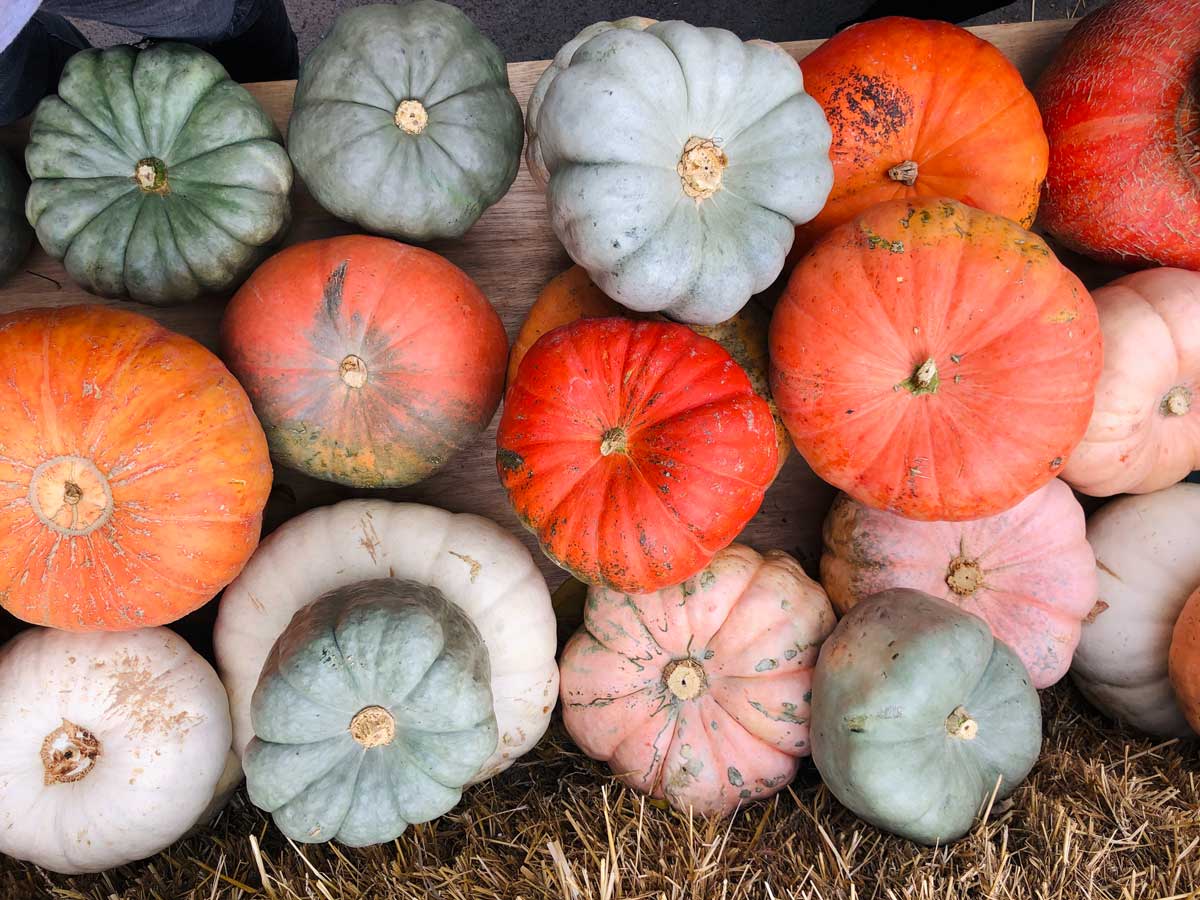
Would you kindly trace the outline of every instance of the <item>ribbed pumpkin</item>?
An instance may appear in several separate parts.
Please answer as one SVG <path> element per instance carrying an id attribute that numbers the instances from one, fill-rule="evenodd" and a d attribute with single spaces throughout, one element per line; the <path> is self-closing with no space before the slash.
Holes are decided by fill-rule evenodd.
<path id="1" fill-rule="evenodd" d="M 430 475 L 486 428 L 500 403 L 508 341 L 497 313 L 467 274 L 434 253 L 381 238 L 354 235 L 310 242 L 283 250 L 260 267 L 231 301 L 222 324 L 222 354 L 247 390 L 266 431 L 272 454 L 282 463 L 316 477 L 348 485 L 374 487 L 410 485 Z"/>
<path id="2" fill-rule="evenodd" d="M 0 355 L 6 372 L 0 385 L 0 553 L 0 604 L 25 621 L 76 631 L 123 630 L 168 623 L 206 603 L 237 575 L 257 544 L 272 473 L 265 439 L 245 393 L 218 359 L 199 344 L 136 314 L 91 305 L 53 310 L 27 310 L 0 316 Z"/>
<path id="3" fill-rule="evenodd" d="M 952 24 L 902 17 L 889 17 L 856 25 L 833 36 L 801 61 L 806 90 L 823 107 L 833 133 L 834 188 L 819 217 L 798 228 L 793 260 L 818 238 L 876 203 L 897 198 L 943 196 L 1010 218 L 1028 229 L 1033 223 L 1047 166 L 1048 146 L 1037 105 L 1016 67 L 993 45 Z"/>
<path id="4" fill-rule="evenodd" d="M 1060 264 L 1043 241 L 1009 220 L 945 199 L 913 198 L 882 203 L 830 233 L 798 264 L 775 311 L 771 327 L 772 392 L 798 449 L 819 476 L 869 506 L 924 520 L 972 520 L 1008 509 L 1056 475 L 1086 430 L 1103 360 L 1096 308 L 1080 280 Z"/>
<path id="5" fill-rule="evenodd" d="M 642 594 L 678 583 L 702 570 L 714 554 L 732 541 L 758 509 L 777 468 L 775 429 L 768 404 L 755 393 L 744 371 L 719 345 L 679 324 L 611 318 L 581 320 L 550 332 L 529 350 L 507 395 L 496 440 L 499 476 L 519 517 L 538 537 L 548 557 L 584 581 Z"/>
<path id="6" fill-rule="evenodd" d="M 24 212 L 25 200 L 28 184 L 25 174 L 4 151 L 0 149 L 0 285 L 19 269 L 28 254 L 33 238 L 33 232 L 26 219 Z"/>
<path id="7" fill-rule="evenodd" d="M 1200 589 L 1191 595 L 1181 611 L 1173 629 L 1168 659 L 1169 679 L 1178 704 L 1193 731 L 1200 733 Z"/>

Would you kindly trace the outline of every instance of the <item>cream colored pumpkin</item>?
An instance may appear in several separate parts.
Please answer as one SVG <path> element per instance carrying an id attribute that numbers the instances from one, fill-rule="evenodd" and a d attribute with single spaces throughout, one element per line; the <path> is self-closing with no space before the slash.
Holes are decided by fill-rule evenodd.
<path id="1" fill-rule="evenodd" d="M 1085 697 L 1103 712 L 1141 730 L 1157 736 L 1184 736 L 1191 733 L 1171 686 L 1168 673 L 1169 650 L 1175 623 L 1190 594 L 1200 583 L 1200 485 L 1182 483 L 1151 494 L 1121 497 L 1109 503 L 1091 516 L 1086 533 L 1096 555 L 1098 574 L 1098 602 L 1082 631 L 1070 674 Z"/>
<path id="2" fill-rule="evenodd" d="M 97 872 L 147 857 L 172 844 L 194 825 L 211 802 L 229 752 L 231 727 L 225 691 L 212 667 L 173 632 L 162 627 L 126 632 L 79 634 L 37 628 L 23 632 L 0 649 L 0 852 L 62 874 Z"/>
<path id="3" fill-rule="evenodd" d="M 499 737 L 497 748 L 470 783 L 480 782 L 502 771 L 535 745 L 546 729 L 557 697 L 556 626 L 547 585 L 528 551 L 515 537 L 484 517 L 451 513 L 432 506 L 376 500 L 351 500 L 309 511 L 286 523 L 265 540 L 239 577 L 224 591 L 213 638 L 220 673 L 229 693 L 236 751 L 242 756 L 252 737 L 251 700 L 270 649 L 298 611 L 330 590 L 370 579 L 393 578 L 410 580 L 436 588 L 471 618 L 486 645 L 490 662 L 492 695 Z"/>
<path id="4" fill-rule="evenodd" d="M 1200 273 L 1180 269 L 1162 268 L 1135 272 L 1093 292 L 1104 340 L 1104 367 L 1097 387 L 1095 404 L 1088 430 L 1063 469 L 1062 477 L 1083 493 L 1098 496 L 1156 491 L 1180 481 L 1200 464 Z"/>

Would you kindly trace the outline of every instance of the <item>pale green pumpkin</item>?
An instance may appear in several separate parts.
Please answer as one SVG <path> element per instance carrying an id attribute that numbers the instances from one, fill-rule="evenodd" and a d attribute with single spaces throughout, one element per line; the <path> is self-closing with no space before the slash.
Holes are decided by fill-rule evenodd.
<path id="1" fill-rule="evenodd" d="M 26 220 L 24 213 L 25 198 L 28 185 L 25 175 L 6 153 L 0 150 L 0 285 L 18 270 L 28 254 L 33 238 L 33 233 Z"/>
<path id="2" fill-rule="evenodd" d="M 994 639 L 987 622 L 947 602 L 915 590 L 893 589 L 879 593 L 851 608 L 822 647 L 813 679 L 811 731 L 812 757 L 825 783 L 840 802 L 867 822 L 925 845 L 952 841 L 966 834 L 992 795 L 1002 800 L 1016 789 L 1037 760 L 1041 742 L 1040 703 L 1024 665 L 1006 645 Z"/>
<path id="3" fill-rule="evenodd" d="M 289 150 L 299 173 L 318 202 L 330 213 L 378 233 L 416 242 L 461 235 L 510 188 L 518 169 L 523 137 L 521 108 L 509 88 L 506 65 L 498 49 L 457 8 L 435 0 L 419 0 L 404 5 L 384 4 L 348 9 L 339 15 L 329 33 L 303 63 L 296 89 L 288 136 Z"/>
<path id="4" fill-rule="evenodd" d="M 412 823 L 425 822 L 444 814 L 458 803 L 464 785 L 477 775 L 498 745 L 487 650 L 473 622 L 434 587 L 390 577 L 363 581 L 332 590 L 298 611 L 272 647 L 253 695 L 250 714 L 254 732 L 243 758 L 250 800 L 272 814 L 277 827 L 293 840 L 316 843 L 335 839 L 353 847 L 392 841 Z"/>
<path id="5" fill-rule="evenodd" d="M 46 252 L 63 261 L 68 273 L 87 290 L 105 296 L 124 296 L 155 305 L 180 303 L 204 294 L 226 292 L 240 283 L 288 224 L 292 168 L 274 125 L 256 101 L 209 54 L 188 45 L 163 43 L 142 51 L 126 46 L 80 52 L 67 62 L 56 95 L 44 99 L 36 108 L 25 158 L 32 181 L 25 212 Z"/>

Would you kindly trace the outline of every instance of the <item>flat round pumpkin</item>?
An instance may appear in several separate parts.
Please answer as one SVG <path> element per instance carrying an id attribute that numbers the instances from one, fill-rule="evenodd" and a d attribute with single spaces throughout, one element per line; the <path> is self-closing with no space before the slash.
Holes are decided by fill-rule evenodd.
<path id="1" fill-rule="evenodd" d="M 126 630 L 171 622 L 209 601 L 236 576 L 257 545 L 272 474 L 266 442 L 245 393 L 222 363 L 201 345 L 138 314 L 95 306 L 24 310 L 0 317 L 0 356 L 7 370 L 0 386 L 0 528 L 0 604 L 25 621 L 76 631 Z"/>
<path id="2" fill-rule="evenodd" d="M 15 273 L 26 259 L 33 240 L 33 232 L 26 219 L 24 211 L 26 194 L 29 184 L 24 172 L 10 158 L 6 152 L 0 150 L 0 286 Z"/>
<path id="3" fill-rule="evenodd" d="M 222 355 L 246 388 L 266 432 L 273 456 L 283 464 L 322 479 L 360 487 L 394 487 L 412 484 L 432 474 L 487 427 L 500 401 L 508 341 L 497 313 L 467 274 L 435 253 L 381 238 L 354 235 L 310 242 L 283 250 L 261 265 L 228 305 L 222 324 Z"/>
<path id="4" fill-rule="evenodd" d="M 1093 610 L 1097 589 L 1096 559 L 1086 539 L 1084 511 L 1066 484 L 1056 478 L 1004 513 L 967 522 L 920 522 L 866 506 L 842 494 L 837 498 L 825 522 L 821 581 L 840 614 L 882 590 L 901 587 L 917 590 L 953 604 L 987 621 L 995 637 L 1015 652 L 1029 672 L 1032 684 L 1039 689 L 1053 685 L 1066 674 L 1079 638 L 1082 620 Z"/>
<path id="5" fill-rule="evenodd" d="M 255 99 L 229 76 L 213 57 L 191 45 L 162 43 L 140 51 L 126 45 L 77 53 L 66 63 L 56 96 L 43 99 L 34 112 L 25 159 L 32 182 L 25 209 L 45 252 L 62 261 L 70 276 L 87 290 L 104 296 L 123 296 L 154 305 L 174 304 L 235 288 L 288 226 L 293 170 L 277 129 Z"/>
<path id="6" fill-rule="evenodd" d="M 497 726 L 493 708 L 487 647 L 469 617 L 431 586 L 393 578 L 365 580 L 336 588 L 297 611 L 271 649 L 252 697 L 251 720 L 255 733 L 244 754 L 249 798 L 271 816 L 287 837 L 310 844 L 334 839 L 353 847 L 393 841 L 412 823 L 430 821 L 457 805 L 464 785 L 479 772 L 497 746 Z"/>
<path id="7" fill-rule="evenodd" d="M 891 589 L 854 606 L 821 648 L 813 679 L 811 732 L 813 759 L 827 787 L 844 806 L 873 825 L 922 844 L 944 844 L 965 836 L 992 795 L 1002 800 L 1014 792 L 1035 764 L 1041 747 L 1041 702 L 1019 658 L 1003 643 L 995 639 L 985 621 L 942 600 L 910 589 Z"/>
<path id="8" fill-rule="evenodd" d="M 948 521 L 980 518 L 1006 510 L 1056 476 L 1085 432 L 1102 363 L 1101 337 L 1095 307 L 1082 283 L 1057 260 L 1043 241 L 1009 220 L 945 199 L 914 198 L 884 202 L 828 234 L 797 266 L 774 313 L 770 335 L 773 394 L 798 449 L 818 476 L 865 504 L 915 519 Z"/>
<path id="9" fill-rule="evenodd" d="M 743 369 L 716 343 L 679 324 L 611 318 L 579 320 L 545 335 L 527 352 L 506 398 L 497 435 L 497 461 L 500 479 L 520 520 L 535 533 L 548 557 L 583 581 L 633 593 L 648 593 L 695 575 L 740 532 L 757 511 L 778 467 L 774 423 L 767 403 L 757 395 Z"/>
<path id="10" fill-rule="evenodd" d="M 817 238 L 882 201 L 912 197 L 948 197 L 1013 220 L 1028 229 L 1034 221 L 1049 152 L 1037 105 L 1016 68 L 995 46 L 950 23 L 889 16 L 853 26 L 834 35 L 801 61 L 806 90 L 823 107 L 833 133 L 834 186 L 826 205 L 814 220 L 798 227 L 793 257 L 810 248 Z"/>
<path id="11" fill-rule="evenodd" d="M 622 783 L 661 799 L 684 813 L 728 814 L 743 803 L 772 796 L 793 780 L 800 758 L 809 754 L 808 718 L 812 671 L 820 644 L 834 628 L 835 616 L 824 593 L 788 554 L 774 550 L 762 555 L 736 543 L 718 553 L 702 572 L 678 585 L 650 594 L 632 596 L 600 587 L 589 588 L 583 625 L 563 651 L 561 691 L 564 723 L 571 736 L 589 756 L 607 762 Z"/>
<path id="12" fill-rule="evenodd" d="M 288 135 L 289 151 L 302 178 L 317 201 L 332 214 L 375 232 L 415 241 L 462 236 L 485 210 L 505 195 L 517 173 L 523 139 L 521 108 L 510 90 L 505 62 L 498 48 L 456 7 L 434 0 L 417 0 L 403 4 L 380 4 L 348 9 L 338 15 L 331 30 L 304 60 L 297 83 Z"/>
<path id="13" fill-rule="evenodd" d="M 1200 598 L 1200 588 L 1190 595 L 1174 625 L 1168 659 L 1169 678 L 1179 706 L 1193 731 L 1200 734 Z"/>
<path id="14" fill-rule="evenodd" d="M 1156 491 L 1179 482 L 1200 465 L 1200 273 L 1162 267 L 1127 275 L 1093 292 L 1104 340 L 1104 366 L 1096 391 L 1096 403 L 1087 432 L 1063 469 L 1063 478 L 1079 491 L 1095 496 Z"/>

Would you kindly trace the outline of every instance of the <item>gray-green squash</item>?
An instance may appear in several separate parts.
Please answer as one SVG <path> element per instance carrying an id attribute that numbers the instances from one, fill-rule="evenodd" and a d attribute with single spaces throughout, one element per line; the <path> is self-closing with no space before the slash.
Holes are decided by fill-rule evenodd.
<path id="1" fill-rule="evenodd" d="M 460 236 L 510 188 L 518 169 L 523 139 L 522 110 L 509 88 L 506 64 L 498 49 L 459 9 L 437 0 L 418 0 L 405 4 L 380 4 L 343 11 L 330 32 L 303 63 L 295 94 L 287 143 L 298 172 L 318 202 L 329 212 L 378 233 L 413 241 Z"/>
<path id="2" fill-rule="evenodd" d="M 674 21 L 648 25 L 629 21 L 618 27 L 605 27 L 577 48 L 565 47 L 530 107 L 528 158 L 538 180 L 546 182 L 551 224 L 570 255 L 608 296 L 634 311 L 658 311 L 690 324 L 714 324 L 728 319 L 779 276 L 793 241 L 795 226 L 818 215 L 832 187 L 831 132 L 822 108 L 804 92 L 802 70 L 780 46 L 761 41 L 743 42 L 732 32 Z"/>
<path id="3" fill-rule="evenodd" d="M 915 590 L 895 589 L 882 592 L 851 608 L 822 647 L 813 679 L 811 734 L 813 760 L 826 784 L 843 805 L 873 825 L 923 844 L 948 843 L 967 833 L 994 793 L 1000 800 L 1013 792 L 1035 764 L 1042 740 L 1039 698 L 1022 663 L 1006 645 L 994 639 L 987 622 L 943 600 Z"/>
<path id="4" fill-rule="evenodd" d="M 251 718 L 255 734 L 243 757 L 250 800 L 271 814 L 282 832 L 297 842 L 322 842 L 335 839 L 352 847 L 392 841 L 410 824 L 432 820 L 456 806 L 464 785 L 476 775 L 497 746 L 488 652 L 473 622 L 434 587 L 398 579 L 371 579 L 332 590 L 298 611 L 273 645 L 252 698 Z"/>
<path id="5" fill-rule="evenodd" d="M 25 218 L 24 209 L 28 181 L 24 173 L 4 151 L 0 149 L 0 285 L 19 269 L 27 256 L 33 239 L 33 232 Z"/>
<path id="6" fill-rule="evenodd" d="M 234 82 L 212 56 L 190 45 L 163 43 L 142 51 L 126 46 L 80 52 L 67 62 L 55 96 L 44 98 L 35 111 L 25 158 L 32 181 L 25 212 L 47 254 L 62 260 L 69 274 L 87 290 L 105 296 L 124 296 L 155 305 L 179 304 L 204 294 L 227 292 L 240 283 L 288 224 L 292 168 L 275 126 L 249 92 Z"/>

